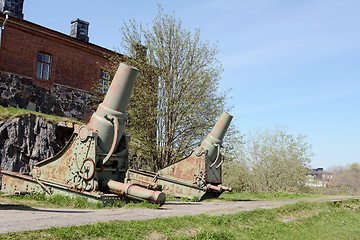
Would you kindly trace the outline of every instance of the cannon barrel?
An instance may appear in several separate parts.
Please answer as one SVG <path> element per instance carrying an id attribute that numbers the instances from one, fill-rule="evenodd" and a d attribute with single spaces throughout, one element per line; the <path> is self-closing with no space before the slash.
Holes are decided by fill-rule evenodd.
<path id="1" fill-rule="evenodd" d="M 164 193 L 160 191 L 155 191 L 143 188 L 132 184 L 124 183 L 112 180 L 108 180 L 105 185 L 109 188 L 110 192 L 132 198 L 140 200 L 144 200 L 149 201 L 149 202 L 158 204 L 161 206 L 165 203 L 166 197 Z"/>
<path id="2" fill-rule="evenodd" d="M 126 112 L 127 105 L 128 105 L 138 72 L 136 68 L 121 63 L 116 73 L 105 97 L 103 102 L 99 106 L 96 112 L 92 116 L 87 127 L 88 131 L 98 131 L 98 145 L 104 153 L 108 153 L 112 150 L 116 149 L 119 143 L 125 128 Z"/>
<path id="3" fill-rule="evenodd" d="M 233 116 L 228 113 L 224 111 L 221 115 L 219 119 L 211 131 L 204 140 L 201 145 L 201 147 L 207 151 L 208 158 L 212 161 L 214 161 L 218 155 L 223 138 L 228 128 L 233 117 Z"/>

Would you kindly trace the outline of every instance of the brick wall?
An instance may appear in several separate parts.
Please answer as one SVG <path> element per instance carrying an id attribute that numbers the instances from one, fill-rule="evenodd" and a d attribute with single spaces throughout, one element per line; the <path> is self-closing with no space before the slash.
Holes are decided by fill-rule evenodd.
<path id="1" fill-rule="evenodd" d="M 33 79 L 33 83 L 46 88 L 54 87 L 54 83 L 90 91 L 92 87 L 96 86 L 100 78 L 100 70 L 110 63 L 107 56 L 115 56 L 114 52 L 96 45 L 82 41 L 61 33 L 27 21 L 10 17 L 2 33 L 0 63 L 0 71 L 10 72 L 25 76 Z M 50 77 L 49 81 L 36 79 L 37 52 L 42 52 L 51 55 L 50 73 Z M 0 23 L 1 25 L 5 15 L 0 13 Z"/>

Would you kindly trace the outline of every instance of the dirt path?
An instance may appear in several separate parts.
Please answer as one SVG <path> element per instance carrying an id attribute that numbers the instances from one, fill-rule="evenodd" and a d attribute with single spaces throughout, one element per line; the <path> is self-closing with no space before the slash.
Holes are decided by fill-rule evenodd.
<path id="1" fill-rule="evenodd" d="M 74 209 L 58 209 L 42 208 L 24 207 L 16 205 L 12 203 L 0 202 L 0 233 L 15 232 L 42 229 L 46 228 L 90 224 L 102 221 L 117 220 L 139 220 L 177 216 L 194 215 L 205 214 L 212 215 L 233 214 L 242 211 L 248 211 L 258 208 L 262 208 L 266 209 L 279 207 L 288 204 L 293 204 L 301 200 L 285 201 L 262 201 L 222 201 L 200 202 L 177 202 L 171 201 L 166 203 L 159 209 L 142 209 L 138 208 L 126 209 L 104 209 L 96 210 L 88 209 L 84 210 Z M 344 199 L 351 197 L 340 196 L 332 197 L 327 200 L 338 198 Z M 323 200 L 325 199 L 313 199 L 310 201 Z"/>

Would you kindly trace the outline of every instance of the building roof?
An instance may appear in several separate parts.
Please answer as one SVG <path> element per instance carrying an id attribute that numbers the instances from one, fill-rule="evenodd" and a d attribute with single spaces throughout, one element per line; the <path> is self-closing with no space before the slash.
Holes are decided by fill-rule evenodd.
<path id="1" fill-rule="evenodd" d="M 124 56 L 124 55 L 95 44 L 89 42 L 85 42 L 81 40 L 71 36 L 52 29 L 43 26 L 26 20 L 16 18 L 9 16 L 9 18 L 6 25 L 11 24 L 13 25 L 11 26 L 16 28 L 23 29 L 27 29 L 32 30 L 34 34 L 42 34 L 49 37 L 57 38 L 61 40 L 69 43 L 74 44 L 80 47 L 86 48 L 90 50 L 90 49 L 96 52 L 103 54 L 105 53 L 111 55 L 115 55 Z M 1 25 L 5 18 L 5 14 L 1 13 L 0 14 L 0 19 Z"/>

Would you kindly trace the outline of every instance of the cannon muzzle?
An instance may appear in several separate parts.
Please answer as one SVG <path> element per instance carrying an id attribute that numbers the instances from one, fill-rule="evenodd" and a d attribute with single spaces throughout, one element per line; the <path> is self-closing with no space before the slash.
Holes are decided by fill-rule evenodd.
<path id="1" fill-rule="evenodd" d="M 138 72 L 136 68 L 121 63 L 115 75 L 108 91 L 103 101 L 91 118 L 89 123 L 87 126 L 87 131 L 98 131 L 98 146 L 105 154 L 115 150 L 119 143 L 125 128 L 126 112 L 127 105 L 128 105 Z"/>
<path id="2" fill-rule="evenodd" d="M 223 138 L 228 128 L 233 117 L 233 116 L 224 111 L 210 133 L 207 136 L 202 143 L 201 146 L 203 149 L 207 150 L 207 154 L 209 159 L 213 162 L 219 154 L 219 153 Z"/>

